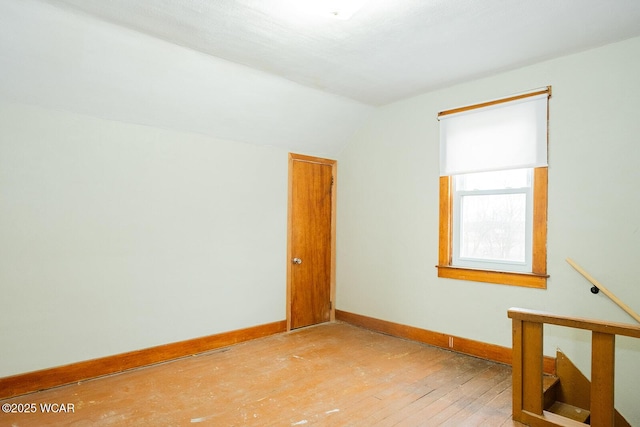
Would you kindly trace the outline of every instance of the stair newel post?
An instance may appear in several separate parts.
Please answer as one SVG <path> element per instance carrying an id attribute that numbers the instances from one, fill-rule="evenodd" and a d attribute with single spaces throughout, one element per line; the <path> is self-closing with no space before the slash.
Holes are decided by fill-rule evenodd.
<path id="1" fill-rule="evenodd" d="M 542 383 L 543 373 L 543 323 L 530 322 L 512 318 L 513 332 L 513 382 L 512 386 L 513 394 L 513 419 L 517 421 L 525 421 L 527 417 L 523 410 L 540 416 L 543 412 L 543 387 Z"/>
<path id="2" fill-rule="evenodd" d="M 536 322 L 526 322 L 523 322 L 523 389 L 523 410 L 542 416 L 544 399 L 543 396 L 543 324 Z"/>
<path id="3" fill-rule="evenodd" d="M 592 332 L 591 389 L 590 407 L 591 415 L 591 426 L 596 427 L 614 426 L 614 403 L 615 353 L 615 335 L 594 331 Z"/>
<path id="4" fill-rule="evenodd" d="M 523 322 L 519 319 L 513 318 L 512 321 L 512 376 L 512 390 L 513 394 L 512 399 L 512 418 L 517 421 L 522 421 L 523 376 L 523 349 L 522 344 L 523 340 L 522 333 L 523 328 L 522 327 Z"/>

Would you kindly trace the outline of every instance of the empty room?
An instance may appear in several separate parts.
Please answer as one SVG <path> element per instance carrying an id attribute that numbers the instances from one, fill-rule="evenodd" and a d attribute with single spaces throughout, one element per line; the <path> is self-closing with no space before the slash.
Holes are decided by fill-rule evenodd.
<path id="1" fill-rule="evenodd" d="M 0 425 L 431 426 L 640 426 L 640 195 L 640 3 L 636 0 L 330 0 L 1 0 L 0 9 Z"/>

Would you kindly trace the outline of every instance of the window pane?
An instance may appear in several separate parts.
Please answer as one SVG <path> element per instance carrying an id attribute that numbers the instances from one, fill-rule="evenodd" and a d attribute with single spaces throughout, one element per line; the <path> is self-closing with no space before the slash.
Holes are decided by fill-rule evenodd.
<path id="1" fill-rule="evenodd" d="M 526 204 L 526 194 L 517 193 L 515 194 L 471 195 L 461 197 L 460 228 L 460 257 L 492 261 L 515 262 L 521 263 L 525 262 Z"/>
<path id="2" fill-rule="evenodd" d="M 458 175 L 456 177 L 456 191 L 490 190 L 493 189 L 518 188 L 522 188 L 531 186 L 531 173 L 532 169 L 515 169 L 509 170 Z"/>

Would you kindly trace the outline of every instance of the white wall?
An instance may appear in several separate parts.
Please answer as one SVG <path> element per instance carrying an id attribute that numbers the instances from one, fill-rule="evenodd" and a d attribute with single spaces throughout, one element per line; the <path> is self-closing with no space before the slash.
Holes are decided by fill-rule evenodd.
<path id="1" fill-rule="evenodd" d="M 0 0 L 0 377 L 285 319 L 287 151 L 324 156 L 336 154 L 373 108 L 351 100 L 302 86 L 282 78 L 196 52 L 94 18 L 52 2 L 29 0 Z"/>
<path id="2" fill-rule="evenodd" d="M 635 310 L 640 312 L 640 284 L 636 270 L 640 254 L 640 167 L 640 78 L 640 37 L 630 40 L 401 101 L 379 109 L 339 156 L 340 166 L 338 213 L 337 307 L 342 310 L 504 346 L 511 346 L 511 331 L 506 309 L 514 306 L 578 316 L 633 323 L 632 319 L 601 294 L 594 296 L 589 292 L 590 284 L 564 261 L 570 256 Z M 548 290 L 539 290 L 437 278 L 438 238 L 438 112 L 548 85 L 554 86 L 550 103 L 548 249 Z M 616 405 L 632 424 L 640 426 L 640 388 L 640 340 L 618 338 Z M 589 375 L 589 335 L 579 332 L 546 328 L 545 353 L 553 356 L 558 346 Z"/>
<path id="3" fill-rule="evenodd" d="M 0 377 L 286 319 L 285 318 L 286 270 L 287 151 L 232 142 L 197 135 L 133 125 L 0 101 L 0 322 Z"/>

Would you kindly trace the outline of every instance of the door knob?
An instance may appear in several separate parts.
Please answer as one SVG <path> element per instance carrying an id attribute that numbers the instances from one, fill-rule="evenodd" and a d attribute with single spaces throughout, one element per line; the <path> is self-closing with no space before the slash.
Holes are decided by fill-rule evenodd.
<path id="1" fill-rule="evenodd" d="M 292 261 L 295 264 L 301 264 L 302 262 L 302 260 L 301 259 L 296 257 L 297 258 L 293 258 Z"/>

